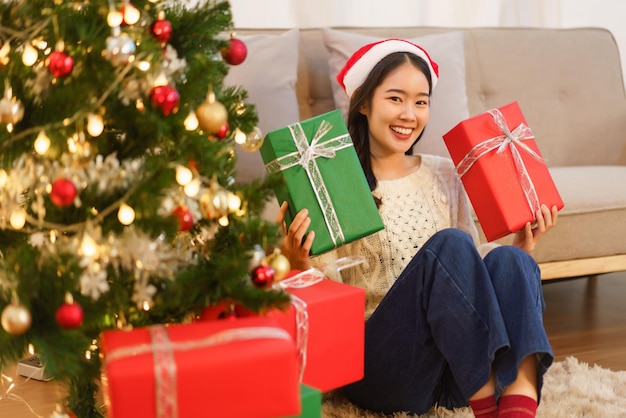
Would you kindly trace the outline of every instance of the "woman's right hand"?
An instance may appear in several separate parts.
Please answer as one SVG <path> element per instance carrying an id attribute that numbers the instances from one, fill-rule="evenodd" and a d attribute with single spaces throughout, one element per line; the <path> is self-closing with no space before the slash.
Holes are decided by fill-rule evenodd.
<path id="1" fill-rule="evenodd" d="M 311 266 L 311 261 L 309 253 L 315 236 L 314 231 L 306 232 L 312 222 L 308 215 L 308 209 L 303 209 L 298 212 L 288 228 L 286 227 L 285 216 L 287 212 L 288 203 L 284 201 L 280 208 L 279 214 L 277 215 L 276 222 L 282 228 L 283 236 L 280 249 L 282 254 L 288 258 L 292 269 L 299 270 L 308 270 Z"/>

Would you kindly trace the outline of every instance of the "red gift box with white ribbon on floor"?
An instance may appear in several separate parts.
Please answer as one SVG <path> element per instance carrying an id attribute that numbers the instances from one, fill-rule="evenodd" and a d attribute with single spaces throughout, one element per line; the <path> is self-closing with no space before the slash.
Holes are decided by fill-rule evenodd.
<path id="1" fill-rule="evenodd" d="M 302 383 L 318 389 L 323 392 L 335 389 L 363 378 L 364 367 L 365 297 L 365 290 L 328 279 L 317 268 L 301 272 L 292 272 L 290 277 L 274 284 L 284 289 L 291 295 L 292 301 L 288 310 L 284 311 L 273 309 L 266 314 L 292 335 L 299 349 L 302 375 Z"/>
<path id="2" fill-rule="evenodd" d="M 163 417 L 192 418 L 207 416 L 237 418 L 265 418 L 298 415 L 301 411 L 298 360 L 293 338 L 271 318 L 249 317 L 231 320 L 198 322 L 190 324 L 142 327 L 127 331 L 104 331 L 101 337 L 101 348 L 103 364 L 102 382 L 108 418 L 150 418 Z"/>

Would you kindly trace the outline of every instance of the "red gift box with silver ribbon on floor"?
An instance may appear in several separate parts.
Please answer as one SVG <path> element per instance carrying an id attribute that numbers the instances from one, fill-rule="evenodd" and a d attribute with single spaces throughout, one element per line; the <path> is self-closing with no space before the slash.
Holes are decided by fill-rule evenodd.
<path id="1" fill-rule="evenodd" d="M 167 326 L 158 325 L 125 331 L 104 331 L 101 337 L 101 349 L 103 356 L 103 370 L 102 381 L 108 418 L 195 418 L 200 416 L 262 418 L 297 415 L 301 412 L 298 362 L 295 345 L 291 335 L 270 318 L 250 317 L 233 320 L 200 322 Z"/>
<path id="2" fill-rule="evenodd" d="M 292 300 L 289 309 L 285 311 L 274 309 L 266 314 L 292 335 L 299 352 L 303 383 L 325 392 L 362 379 L 364 371 L 365 293 L 363 289 L 327 279 L 321 271 L 313 268 L 302 272 L 293 272 L 289 278 L 278 282 L 273 286 L 285 289 L 291 296 Z"/>

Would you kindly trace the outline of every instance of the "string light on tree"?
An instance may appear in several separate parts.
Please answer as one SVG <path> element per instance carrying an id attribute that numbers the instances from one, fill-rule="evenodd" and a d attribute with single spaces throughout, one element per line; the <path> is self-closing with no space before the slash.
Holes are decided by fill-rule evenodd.
<path id="1" fill-rule="evenodd" d="M 133 208 L 126 203 L 122 203 L 118 210 L 118 219 L 120 223 L 127 226 L 132 224 L 135 219 L 135 212 Z"/>
<path id="2" fill-rule="evenodd" d="M 121 13 L 123 17 L 123 23 L 127 25 L 133 25 L 139 21 L 141 15 L 139 10 L 130 2 L 126 2 L 122 8 Z"/>
<path id="3" fill-rule="evenodd" d="M 93 137 L 97 137 L 103 133 L 104 127 L 104 122 L 102 116 L 94 113 L 90 113 L 87 118 L 87 132 Z"/>
<path id="4" fill-rule="evenodd" d="M 38 134 L 34 142 L 34 148 L 36 152 L 40 155 L 44 155 L 49 150 L 51 142 L 49 138 L 42 129 Z"/>
<path id="5" fill-rule="evenodd" d="M 18 208 L 12 212 L 9 218 L 9 222 L 12 228 L 16 230 L 20 230 L 25 226 L 26 222 L 26 213 L 24 209 L 22 208 Z"/>
<path id="6" fill-rule="evenodd" d="M 24 48 L 22 55 L 22 61 L 25 66 L 30 67 L 34 65 L 37 62 L 38 58 L 38 53 L 37 51 L 30 42 L 26 42 L 28 43 L 25 43 Z"/>

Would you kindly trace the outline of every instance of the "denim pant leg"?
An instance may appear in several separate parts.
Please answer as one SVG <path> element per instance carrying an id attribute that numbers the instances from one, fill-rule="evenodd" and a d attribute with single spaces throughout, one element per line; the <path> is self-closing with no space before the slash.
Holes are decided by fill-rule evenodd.
<path id="1" fill-rule="evenodd" d="M 399 411 L 424 414 L 436 403 L 449 408 L 467 405 L 467 399 L 487 382 L 491 374 L 491 366 L 497 351 L 509 344 L 502 315 L 488 272 L 469 235 L 459 230 L 447 229 L 436 233 L 417 253 L 366 323 L 365 352 L 365 378 L 344 388 L 344 392 L 351 401 L 367 409 L 388 413 Z"/>
<path id="2" fill-rule="evenodd" d="M 499 397 L 502 390 L 513 382 L 516 378 L 520 362 L 529 355 L 537 355 L 538 363 L 538 391 L 540 397 L 544 374 L 553 361 L 553 353 L 543 323 L 543 314 L 545 310 L 545 305 L 539 267 L 530 255 L 518 248 L 509 246 L 494 248 L 485 258 L 485 263 L 491 277 L 496 294 L 500 304 L 511 346 L 511 348 L 498 354 L 493 365 L 496 377 L 496 389 Z"/>

